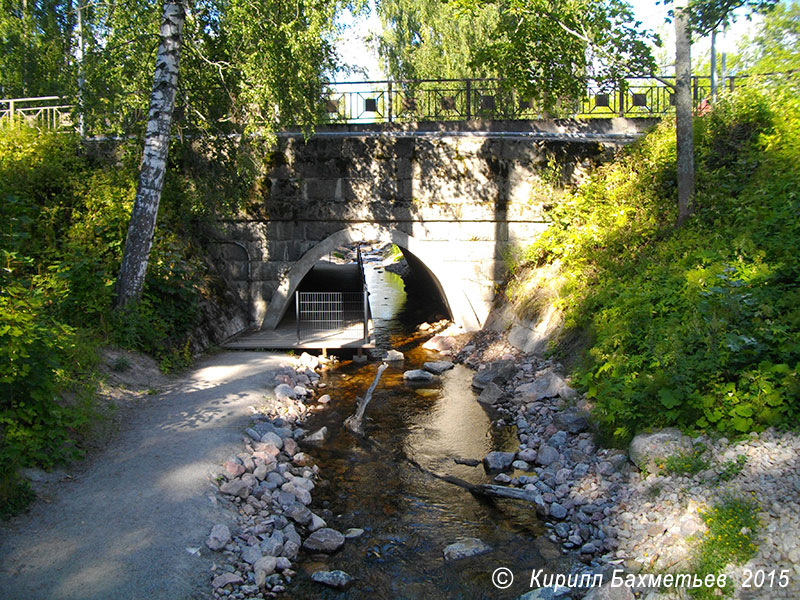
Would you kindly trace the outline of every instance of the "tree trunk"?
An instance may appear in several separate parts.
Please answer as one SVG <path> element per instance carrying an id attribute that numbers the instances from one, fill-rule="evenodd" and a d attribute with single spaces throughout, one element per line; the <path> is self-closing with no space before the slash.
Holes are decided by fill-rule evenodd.
<path id="1" fill-rule="evenodd" d="M 675 13 L 676 41 L 676 91 L 675 95 L 676 115 L 678 206 L 679 210 L 678 219 L 678 224 L 682 224 L 691 214 L 691 204 L 694 193 L 695 183 L 691 85 L 691 38 L 687 15 L 682 8 L 676 8 Z"/>
<path id="2" fill-rule="evenodd" d="M 140 297 L 144 284 L 148 261 L 152 243 L 165 172 L 174 102 L 177 89 L 182 33 L 185 20 L 185 8 L 182 3 L 171 0 L 165 0 L 157 54 L 143 154 L 137 191 L 129 225 L 124 252 L 116 287 L 115 307 L 120 308 Z"/>

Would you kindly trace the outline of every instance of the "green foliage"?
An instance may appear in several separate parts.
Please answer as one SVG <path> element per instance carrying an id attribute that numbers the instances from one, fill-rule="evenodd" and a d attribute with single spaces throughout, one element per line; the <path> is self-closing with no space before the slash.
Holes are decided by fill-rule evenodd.
<path id="1" fill-rule="evenodd" d="M 709 574 L 719 574 L 730 564 L 741 564 L 755 554 L 757 547 L 753 540 L 759 527 L 759 522 L 757 517 L 758 507 L 754 502 L 738 498 L 728 498 L 700 514 L 708 529 L 696 550 L 694 569 L 697 574 L 703 578 Z M 708 599 L 719 597 L 721 591 L 715 587 L 700 587 L 689 589 L 690 594 L 693 598 Z M 727 590 L 722 590 L 723 594 L 731 591 L 730 584 Z"/>
<path id="2" fill-rule="evenodd" d="M 747 462 L 747 456 L 739 454 L 735 460 L 729 460 L 722 464 L 722 469 L 718 477 L 719 481 L 729 481 L 741 474 Z"/>
<path id="3" fill-rule="evenodd" d="M 708 468 L 710 464 L 702 457 L 706 450 L 704 446 L 700 445 L 694 449 L 692 453 L 678 453 L 667 457 L 664 465 L 664 469 L 667 473 L 681 475 L 687 475 L 692 476 Z"/>
<path id="4" fill-rule="evenodd" d="M 666 122 L 551 210 L 553 224 L 522 256 L 529 266 L 558 265 L 560 282 L 557 295 L 568 331 L 582 331 L 591 342 L 574 375 L 596 402 L 596 415 L 606 435 L 624 442 L 645 425 L 709 429 L 736 434 L 772 425 L 797 423 L 800 412 L 800 289 L 800 257 L 797 252 L 800 173 L 796 167 L 800 158 L 800 122 L 795 114 L 800 105 L 796 92 L 772 90 L 769 96 L 752 91 L 726 97 L 710 115 L 696 120 L 698 183 L 694 216 L 682 228 L 674 228 L 675 154 L 673 124 Z M 525 289 L 524 278 L 510 287 L 512 296 Z"/>
<path id="5" fill-rule="evenodd" d="M 740 50 L 743 55 L 743 68 L 750 73 L 769 73 L 784 72 L 800 68 L 800 4 L 795 0 L 784 3 L 779 3 L 765 15 L 763 20 L 754 36 L 750 39 L 743 40 L 739 45 Z"/>

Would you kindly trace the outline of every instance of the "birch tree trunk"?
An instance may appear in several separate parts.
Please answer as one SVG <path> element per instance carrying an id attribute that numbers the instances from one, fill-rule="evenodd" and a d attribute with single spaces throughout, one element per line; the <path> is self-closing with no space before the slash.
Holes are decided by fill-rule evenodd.
<path id="1" fill-rule="evenodd" d="M 692 114 L 691 77 L 691 36 L 685 8 L 676 8 L 675 13 L 676 43 L 676 92 L 675 96 L 676 116 L 678 207 L 678 224 L 682 224 L 691 214 L 691 204 L 695 186 L 694 149 Z"/>
<path id="2" fill-rule="evenodd" d="M 120 308 L 140 297 L 144 284 L 149 255 L 151 249 L 166 167 L 172 117 L 179 73 L 179 62 L 186 7 L 179 1 L 165 0 L 148 117 L 143 154 L 137 191 L 129 225 L 123 257 L 116 286 L 115 308 Z"/>

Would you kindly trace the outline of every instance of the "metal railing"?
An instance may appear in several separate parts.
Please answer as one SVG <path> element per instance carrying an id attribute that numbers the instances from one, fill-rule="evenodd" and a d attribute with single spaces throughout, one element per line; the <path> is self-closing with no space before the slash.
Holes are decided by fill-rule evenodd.
<path id="1" fill-rule="evenodd" d="M 70 130 L 74 128 L 72 117 L 73 105 L 68 103 L 65 98 L 57 96 L 8 99 L 0 99 L 0 122 L 5 121 L 12 126 L 18 123 L 23 123 L 36 129 L 65 130 Z"/>
<path id="2" fill-rule="evenodd" d="M 462 121 L 475 119 L 496 120 L 536 120 L 551 116 L 535 101 L 508 87 L 500 79 L 451 79 L 447 80 L 420 80 L 400 81 L 394 80 L 332 83 L 328 84 L 325 111 L 331 123 L 394 123 L 444 121 Z M 672 112 L 674 104 L 674 78 L 653 76 L 626 79 L 618 83 L 601 85 L 591 84 L 583 98 L 577 101 L 559 102 L 556 116 L 579 118 L 597 118 L 661 116 Z M 711 76 L 692 76 L 692 87 L 695 104 L 710 96 Z M 748 76 L 728 76 L 718 84 L 718 89 L 733 89 Z"/>

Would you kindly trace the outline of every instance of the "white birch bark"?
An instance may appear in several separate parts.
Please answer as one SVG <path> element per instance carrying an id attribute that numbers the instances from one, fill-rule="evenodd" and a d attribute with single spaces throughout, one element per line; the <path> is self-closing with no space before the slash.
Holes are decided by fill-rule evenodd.
<path id="1" fill-rule="evenodd" d="M 678 201 L 678 224 L 683 223 L 689 216 L 691 212 L 691 204 L 695 186 L 694 149 L 692 113 L 691 66 L 691 37 L 687 16 L 684 8 L 676 8 L 675 13 L 676 43 L 676 91 L 675 95 L 676 119 L 677 167 Z"/>
<path id="2" fill-rule="evenodd" d="M 128 230 L 124 252 L 116 287 L 115 306 L 119 308 L 140 297 L 143 288 L 155 227 L 166 167 L 172 117 L 178 80 L 182 32 L 185 20 L 185 8 L 183 4 L 174 0 L 165 0 L 158 48 L 138 186 Z"/>

